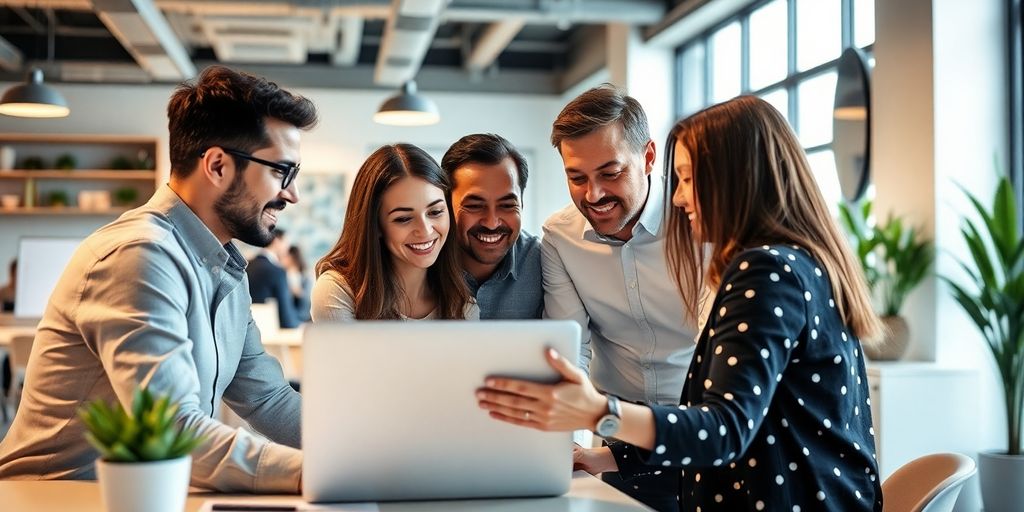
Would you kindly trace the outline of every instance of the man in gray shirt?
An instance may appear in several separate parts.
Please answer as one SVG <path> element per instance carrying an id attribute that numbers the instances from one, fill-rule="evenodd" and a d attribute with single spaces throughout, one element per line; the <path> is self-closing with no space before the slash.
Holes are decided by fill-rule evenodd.
<path id="1" fill-rule="evenodd" d="M 230 241 L 234 238 L 259 247 L 270 243 L 279 212 L 298 199 L 294 181 L 298 171 L 300 131 L 314 126 L 318 114 L 309 100 L 291 94 L 262 79 L 217 66 L 205 69 L 195 82 L 179 85 L 168 105 L 171 179 L 145 204 L 96 231 L 79 246 L 55 288 L 37 331 L 18 416 L 0 446 L 0 479 L 93 479 L 95 454 L 84 438 L 85 427 L 75 412 L 83 404 L 96 399 L 117 400 L 129 410 L 134 387 L 142 385 L 179 403 L 178 424 L 196 428 L 207 440 L 193 452 L 192 485 L 223 491 L 294 493 L 301 489 L 300 398 L 284 379 L 280 365 L 263 350 L 259 332 L 252 320 L 244 258 Z M 216 420 L 222 400 L 271 442 L 239 429 L 232 429 Z"/>
<path id="2" fill-rule="evenodd" d="M 543 296 L 540 238 L 521 230 L 521 216 L 524 191 L 528 177 L 527 163 L 520 152 L 506 139 L 494 134 L 475 134 L 465 136 L 451 146 L 442 158 L 442 167 L 453 183 L 452 200 L 460 259 L 468 287 L 475 297 L 479 306 L 481 319 L 527 319 L 540 318 L 543 311 Z"/>

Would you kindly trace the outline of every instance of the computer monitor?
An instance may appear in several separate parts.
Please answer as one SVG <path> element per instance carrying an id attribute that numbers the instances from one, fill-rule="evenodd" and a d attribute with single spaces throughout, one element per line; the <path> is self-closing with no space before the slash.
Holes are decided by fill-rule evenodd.
<path id="1" fill-rule="evenodd" d="M 523 321 L 401 321 L 308 325 L 303 343 L 304 356 L 302 434 L 304 458 L 302 495 L 308 502 L 365 501 L 552 496 L 568 492 L 572 473 L 571 432 L 545 432 L 516 426 L 490 418 L 487 411 L 479 408 L 475 394 L 487 376 L 499 375 L 556 383 L 560 378 L 544 357 L 545 348 L 553 347 L 575 364 L 578 356 L 580 325 L 571 321 L 531 320 Z"/>
<path id="2" fill-rule="evenodd" d="M 78 246 L 82 242 L 82 238 L 60 238 L 22 237 L 19 242 L 14 314 L 18 318 L 41 318 L 57 282 Z"/>

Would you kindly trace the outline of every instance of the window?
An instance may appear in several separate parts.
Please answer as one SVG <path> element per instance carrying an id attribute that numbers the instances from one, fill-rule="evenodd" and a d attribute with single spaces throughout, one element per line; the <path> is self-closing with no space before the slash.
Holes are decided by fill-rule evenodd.
<path id="1" fill-rule="evenodd" d="M 1009 164 L 1009 175 L 1013 183 L 1021 213 L 1018 225 L 1024 230 L 1024 11 L 1021 0 L 1007 0 L 1007 6 L 1009 11 L 1008 26 L 1010 65 L 1010 78 L 1009 89 L 1010 104 L 1009 149 L 1010 153 Z"/>
<path id="2" fill-rule="evenodd" d="M 826 199 L 833 206 L 838 204 L 841 196 L 832 153 L 832 113 L 837 60 L 843 48 L 855 45 L 870 54 L 874 41 L 874 0 L 760 0 L 681 46 L 677 52 L 677 115 L 681 117 L 741 94 L 755 94 L 775 106 L 792 125 L 807 153 L 812 169 Z M 1019 4 L 1022 0 L 1007 0 Z"/>

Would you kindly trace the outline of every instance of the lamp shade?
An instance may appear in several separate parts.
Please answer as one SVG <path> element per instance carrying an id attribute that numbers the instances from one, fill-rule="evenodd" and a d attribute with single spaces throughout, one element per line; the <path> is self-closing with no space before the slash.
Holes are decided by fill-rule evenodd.
<path id="1" fill-rule="evenodd" d="M 419 126 L 437 124 L 441 119 L 436 105 L 430 100 L 416 93 L 416 85 L 414 81 L 408 81 L 403 85 L 400 93 L 389 98 L 382 103 L 377 112 L 373 117 L 374 121 L 381 124 L 404 126 Z"/>
<path id="2" fill-rule="evenodd" d="M 65 99 L 57 90 L 44 84 L 42 71 L 34 67 L 30 72 L 26 83 L 14 86 L 7 90 L 0 99 L 0 114 L 19 117 L 44 118 L 66 117 L 70 112 Z"/>

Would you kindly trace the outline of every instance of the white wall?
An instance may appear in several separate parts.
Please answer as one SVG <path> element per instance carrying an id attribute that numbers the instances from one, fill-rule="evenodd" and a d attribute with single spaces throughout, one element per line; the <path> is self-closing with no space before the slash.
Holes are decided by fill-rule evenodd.
<path id="1" fill-rule="evenodd" d="M 568 202 L 560 158 L 548 142 L 551 123 L 563 104 L 558 96 L 539 96 L 484 94 L 424 93 L 436 102 L 442 115 L 441 123 L 428 127 L 405 128 L 377 125 L 370 118 L 390 91 L 362 90 L 294 89 L 316 102 L 322 121 L 316 129 L 304 135 L 302 143 L 303 173 L 346 173 L 351 177 L 369 153 L 379 145 L 396 142 L 409 142 L 419 145 L 439 157 L 449 145 L 463 135 L 478 132 L 493 132 L 504 136 L 527 154 L 531 170 L 525 199 L 524 228 L 538 234 L 540 225 L 549 214 Z M 16 119 L 0 115 L 0 133 L 91 133 L 151 135 L 161 137 L 160 167 L 164 181 L 167 173 L 167 124 L 165 108 L 174 87 L 166 86 L 57 85 L 70 104 L 72 112 L 68 118 L 49 120 Z M 84 236 L 110 219 L 98 218 L 36 217 L 5 216 L 0 211 L 0 262 L 4 266 L 15 255 L 18 238 L 25 234 L 43 235 Z M 12 84 L 0 84 L 4 91 Z"/>
<path id="2" fill-rule="evenodd" d="M 880 215 L 892 210 L 922 224 L 934 236 L 938 250 L 937 273 L 949 276 L 962 276 L 953 257 L 968 257 L 959 232 L 962 214 L 971 210 L 956 184 L 960 184 L 988 202 L 995 184 L 994 158 L 1005 170 L 1008 153 L 1006 48 L 1004 2 L 1000 0 L 903 0 L 876 2 L 876 66 L 873 78 L 873 179 L 877 188 L 877 208 Z M 995 367 L 979 333 L 953 299 L 946 284 L 932 278 L 910 297 L 906 310 L 913 332 L 909 358 L 975 369 L 979 375 L 978 404 L 948 403 L 951 415 L 968 405 L 978 406 L 978 436 L 954 442 L 965 445 L 968 452 L 1005 448 L 1005 419 Z M 981 506 L 973 483 L 963 492 L 958 509 L 977 510 Z M 942 425 L 907 425 L 924 435 L 941 435 Z"/>

